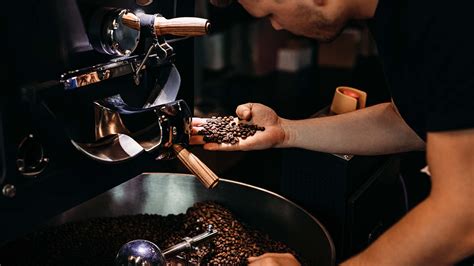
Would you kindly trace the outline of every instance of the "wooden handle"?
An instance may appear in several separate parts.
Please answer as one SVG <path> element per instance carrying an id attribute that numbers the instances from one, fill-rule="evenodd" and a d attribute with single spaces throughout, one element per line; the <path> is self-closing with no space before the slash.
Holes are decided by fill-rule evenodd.
<path id="1" fill-rule="evenodd" d="M 128 27 L 139 31 L 140 29 L 140 21 L 138 17 L 134 14 L 130 12 L 126 12 L 128 13 L 123 14 L 122 19 L 121 17 L 123 25 L 127 26 Z"/>
<path id="2" fill-rule="evenodd" d="M 164 35 L 169 34 L 177 36 L 199 36 L 207 34 L 209 32 L 210 22 L 206 19 L 194 17 L 182 17 L 170 19 L 167 19 L 163 17 L 156 17 L 154 22 L 155 34 L 158 35 Z"/>
<path id="3" fill-rule="evenodd" d="M 196 156 L 180 145 L 174 144 L 173 147 L 177 155 L 180 160 L 192 173 L 196 175 L 196 176 L 206 188 L 214 188 L 218 184 L 219 178 L 214 172 L 210 169 L 199 159 Z"/>

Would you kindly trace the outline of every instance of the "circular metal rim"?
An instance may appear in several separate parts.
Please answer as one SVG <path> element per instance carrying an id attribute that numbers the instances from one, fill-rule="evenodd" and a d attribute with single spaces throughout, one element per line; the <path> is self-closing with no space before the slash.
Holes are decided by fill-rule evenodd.
<path id="1" fill-rule="evenodd" d="M 132 49 L 128 50 L 128 49 L 124 51 L 120 46 L 119 42 L 115 38 L 115 30 L 113 26 L 119 20 L 121 21 L 123 15 L 129 13 L 127 12 L 134 13 L 127 9 L 118 9 L 113 11 L 109 18 L 106 19 L 108 25 L 103 25 L 106 27 L 104 35 L 107 37 L 108 44 L 101 43 L 103 50 L 107 52 L 111 55 L 122 56 L 129 56 L 135 51 L 139 44 L 140 34 L 141 34 L 140 30 L 136 31 L 138 32 L 135 43 Z"/>
<path id="2" fill-rule="evenodd" d="M 223 178 L 219 178 L 219 182 L 225 182 L 246 187 L 266 193 L 271 195 L 285 202 L 301 211 L 305 214 L 319 226 L 323 232 L 327 239 L 329 243 L 331 251 L 331 264 L 335 266 L 336 256 L 336 251 L 335 246 L 331 237 L 329 233 L 326 228 L 322 225 L 320 221 L 310 213 L 300 206 L 292 201 L 272 191 L 259 187 L 245 183 L 233 180 Z M 175 173 L 159 173 L 162 174 L 170 174 L 178 176 L 188 177 L 193 175 L 189 174 Z M 145 172 L 140 175 L 153 174 L 157 174 L 152 172 Z"/>

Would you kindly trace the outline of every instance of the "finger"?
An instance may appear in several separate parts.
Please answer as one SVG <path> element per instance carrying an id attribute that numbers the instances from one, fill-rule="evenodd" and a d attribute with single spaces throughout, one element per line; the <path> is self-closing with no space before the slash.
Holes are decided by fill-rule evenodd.
<path id="1" fill-rule="evenodd" d="M 263 258 L 272 257 L 278 257 L 282 256 L 287 253 L 274 253 L 268 252 L 266 253 L 265 253 L 261 255 L 256 257 L 251 257 L 256 259 L 253 260 L 265 259 Z"/>
<path id="2" fill-rule="evenodd" d="M 250 264 L 251 263 L 257 260 L 258 260 L 259 257 L 248 257 L 247 260 Z"/>
<path id="3" fill-rule="evenodd" d="M 202 145 L 206 143 L 203 139 L 203 136 L 198 135 L 194 135 L 193 137 L 192 135 L 189 141 L 190 145 Z"/>
<path id="4" fill-rule="evenodd" d="M 207 143 L 202 147 L 206 150 L 213 151 L 236 151 L 240 150 L 240 146 L 237 144 L 231 145 L 233 144 L 227 144 L 211 143 Z"/>
<path id="5" fill-rule="evenodd" d="M 206 124 L 208 119 L 203 118 L 193 117 L 192 120 L 192 126 L 203 126 L 201 125 Z"/>
<path id="6" fill-rule="evenodd" d="M 245 120 L 249 121 L 251 118 L 251 114 L 253 103 L 248 103 L 240 105 L 236 108 L 236 113 L 239 118 Z"/>

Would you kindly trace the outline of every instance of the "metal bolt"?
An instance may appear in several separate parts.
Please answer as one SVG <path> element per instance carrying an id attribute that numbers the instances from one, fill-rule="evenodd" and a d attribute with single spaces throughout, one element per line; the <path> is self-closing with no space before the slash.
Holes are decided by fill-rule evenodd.
<path id="1" fill-rule="evenodd" d="M 16 189 L 14 185 L 8 184 L 7 184 L 3 187 L 2 192 L 5 197 L 11 198 L 15 197 L 16 193 Z"/>

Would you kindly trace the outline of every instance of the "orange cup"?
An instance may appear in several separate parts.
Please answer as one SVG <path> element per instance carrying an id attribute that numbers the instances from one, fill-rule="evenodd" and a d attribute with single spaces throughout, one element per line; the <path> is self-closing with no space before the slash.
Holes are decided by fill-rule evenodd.
<path id="1" fill-rule="evenodd" d="M 358 109 L 365 108 L 366 104 L 367 93 L 363 91 L 350 87 L 345 86 L 341 86 L 336 88 L 334 96 L 330 108 L 330 112 L 333 114 L 340 114 L 349 112 L 354 111 Z"/>

